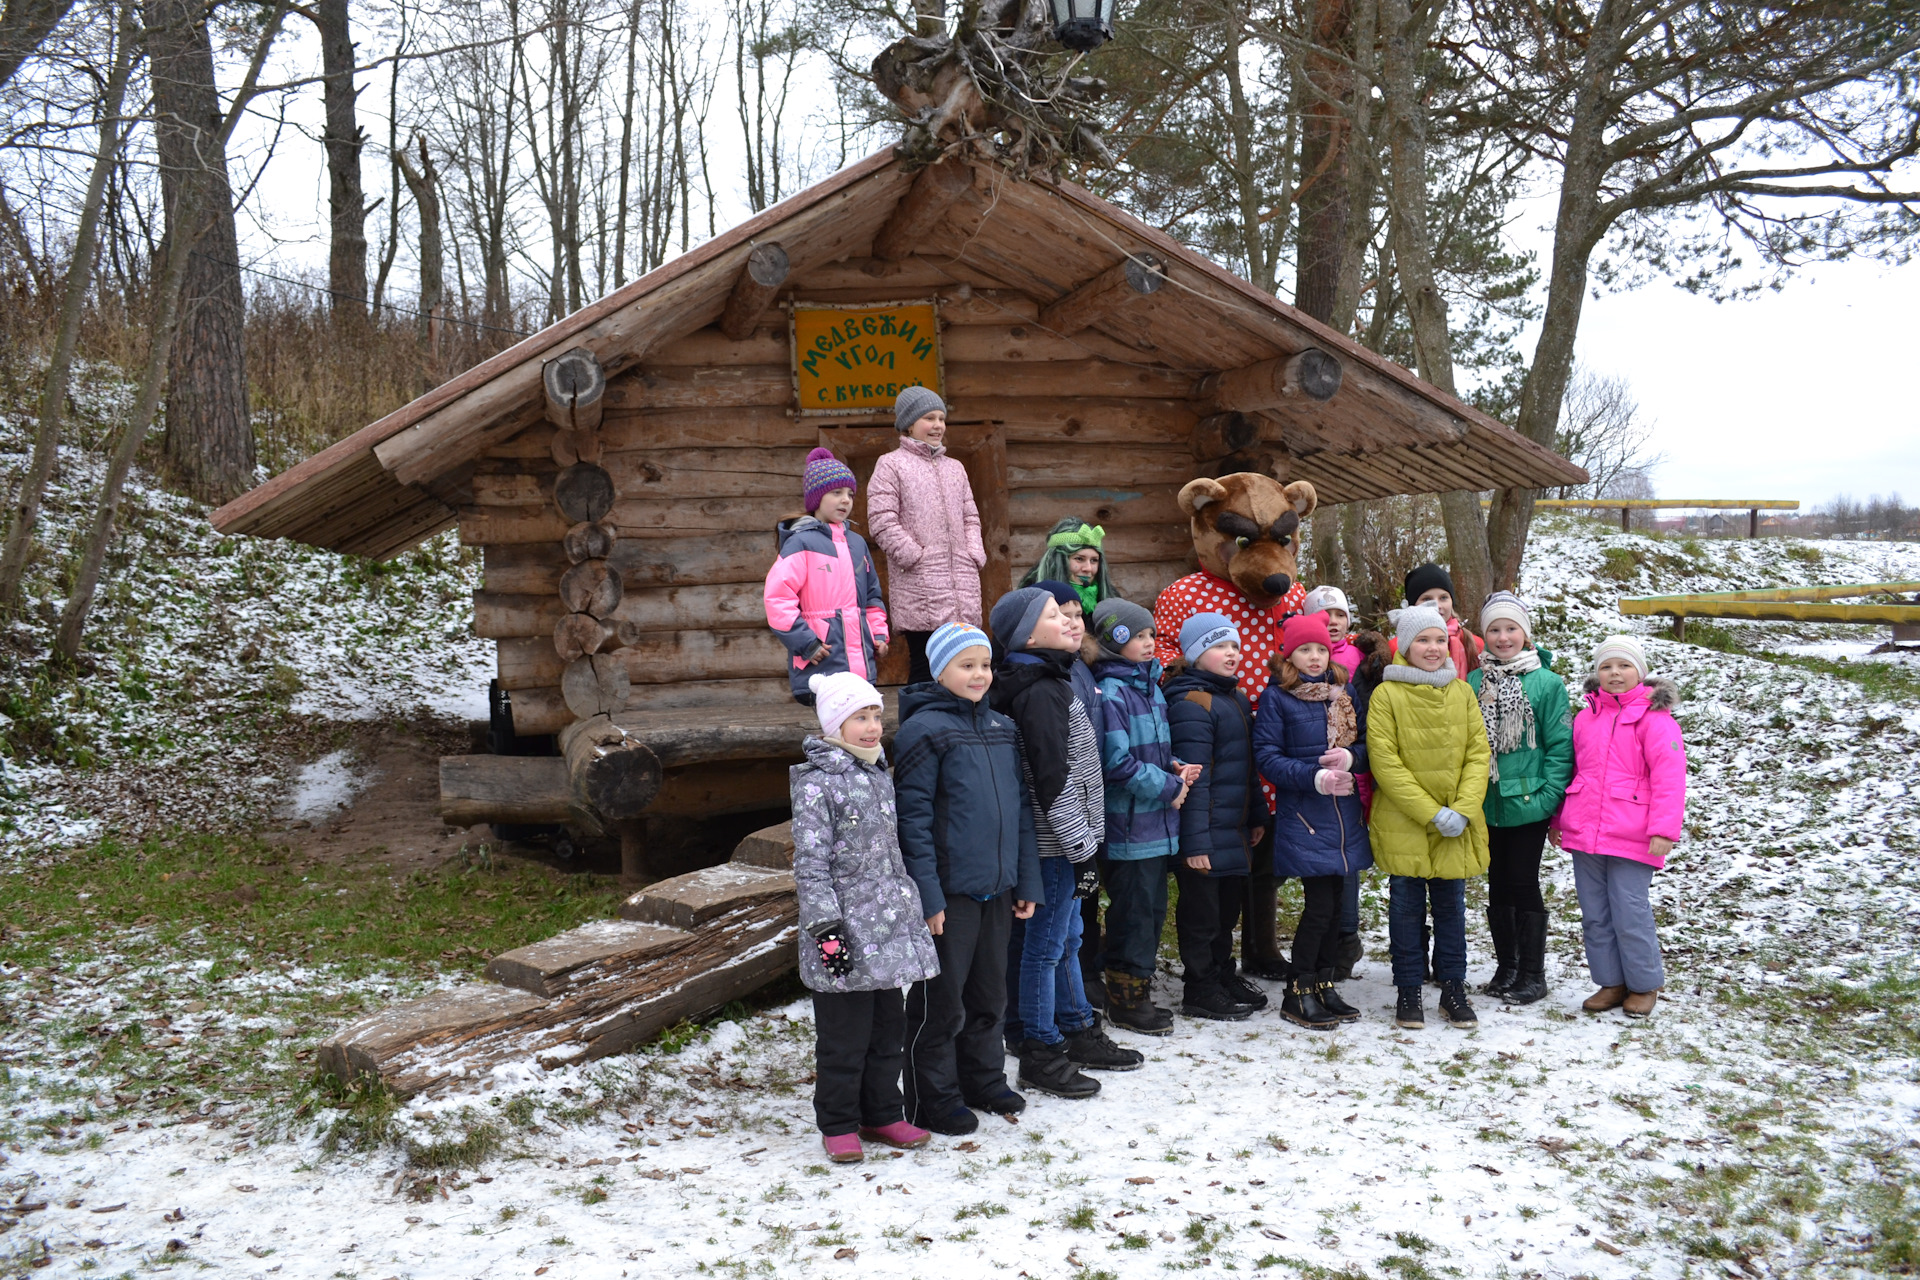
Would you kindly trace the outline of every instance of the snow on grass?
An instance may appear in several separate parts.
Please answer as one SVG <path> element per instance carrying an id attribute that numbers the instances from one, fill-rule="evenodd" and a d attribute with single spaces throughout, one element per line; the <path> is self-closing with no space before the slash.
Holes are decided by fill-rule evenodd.
<path id="1" fill-rule="evenodd" d="M 262 821 L 288 786 L 297 763 L 337 746 L 341 723 L 379 718 L 484 718 L 493 647 L 471 635 L 471 592 L 478 586 L 478 560 L 447 533 L 387 563 L 340 556 L 287 542 L 219 536 L 207 522 L 205 506 L 166 492 L 142 470 L 132 476 L 86 641 L 84 674 L 59 676 L 47 669 L 48 646 L 105 466 L 100 446 L 124 388 L 91 369 L 77 381 L 78 427 L 51 484 L 21 611 L 0 629 L 0 855 L 39 855 L 91 838 L 107 828 L 134 835 L 179 822 L 240 828 Z M 0 487 L 12 487 L 26 466 L 31 424 L 23 415 L 0 412 Z"/>

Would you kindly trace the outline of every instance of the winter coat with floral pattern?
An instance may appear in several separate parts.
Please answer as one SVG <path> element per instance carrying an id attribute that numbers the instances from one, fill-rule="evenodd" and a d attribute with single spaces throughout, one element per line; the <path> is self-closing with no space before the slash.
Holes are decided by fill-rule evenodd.
<path id="1" fill-rule="evenodd" d="M 905 869 L 898 842 L 894 791 L 884 761 L 870 765 L 817 736 L 804 739 L 806 762 L 790 769 L 794 874 L 798 891 L 800 928 L 799 965 L 803 983 L 814 991 L 843 992 L 902 988 L 940 972 L 937 956 L 923 915 L 919 891 Z M 826 974 L 812 940 L 813 930 L 837 920 L 856 961 L 854 971 L 842 978 Z"/>

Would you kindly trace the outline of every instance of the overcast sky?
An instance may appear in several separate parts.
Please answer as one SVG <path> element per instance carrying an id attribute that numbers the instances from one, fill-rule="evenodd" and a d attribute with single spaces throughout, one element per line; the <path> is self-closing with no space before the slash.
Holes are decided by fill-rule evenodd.
<path id="1" fill-rule="evenodd" d="M 1644 415 L 1657 424 L 1656 449 L 1668 459 L 1652 476 L 1660 497 L 1795 499 L 1810 507 L 1843 492 L 1858 498 L 1899 491 L 1909 502 L 1920 500 L 1920 325 L 1920 263 L 1892 270 L 1866 262 L 1811 267 L 1780 293 L 1719 305 L 1660 282 L 1586 301 L 1576 357 L 1595 372 L 1627 379 Z M 265 270 L 295 265 L 323 277 L 326 262 L 324 157 L 317 143 L 321 105 L 317 89 L 290 103 L 290 118 L 307 128 L 280 133 L 277 152 L 242 224 L 243 258 Z M 361 93 L 363 125 L 373 137 L 364 157 L 370 194 L 385 184 L 385 73 L 375 73 Z M 317 45 L 305 23 L 290 23 L 276 60 L 288 73 L 317 64 Z M 1551 192 L 1514 224 L 1516 240 L 1539 251 L 1544 275 Z M 715 159 L 738 153 L 738 144 L 717 110 L 712 121 Z M 236 143 L 236 182 L 268 130 L 264 126 Z M 739 183 L 715 183 L 729 193 L 737 218 L 747 213 Z M 368 221 L 374 255 L 388 211 L 382 206 Z M 412 284 L 396 264 L 396 300 L 405 303 Z M 410 208 L 402 223 L 403 238 L 412 237 Z"/>

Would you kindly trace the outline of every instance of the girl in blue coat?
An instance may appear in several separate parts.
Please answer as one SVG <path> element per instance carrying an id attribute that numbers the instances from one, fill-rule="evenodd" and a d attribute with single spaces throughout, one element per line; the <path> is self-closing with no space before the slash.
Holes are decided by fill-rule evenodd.
<path id="1" fill-rule="evenodd" d="M 1240 639 L 1238 630 L 1225 615 L 1203 612 L 1188 619 L 1179 632 L 1184 666 L 1165 686 L 1174 757 L 1201 768 L 1180 811 L 1180 844 L 1173 870 L 1180 890 L 1174 916 L 1184 972 L 1185 989 L 1181 1012 L 1190 1017 L 1238 1021 L 1267 1006 L 1268 997 L 1235 971 L 1232 934 L 1242 911 L 1254 849 L 1261 841 L 1269 817 L 1253 762 L 1253 707 L 1239 687 Z"/>
<path id="2" fill-rule="evenodd" d="M 1259 701 L 1253 744 L 1259 771 L 1276 790 L 1274 857 L 1276 877 L 1300 877 L 1306 895 L 1292 950 L 1294 975 L 1282 1004 L 1282 1016 L 1304 1027 L 1327 1030 L 1361 1015 L 1338 995 L 1333 983 L 1339 937 L 1337 925 L 1344 877 L 1373 865 L 1363 809 L 1355 790 L 1354 774 L 1366 771 L 1364 706 L 1352 696 L 1348 671 L 1331 661 L 1331 642 L 1324 613 L 1290 617 L 1283 626 L 1281 653 L 1273 661 L 1274 678 Z"/>

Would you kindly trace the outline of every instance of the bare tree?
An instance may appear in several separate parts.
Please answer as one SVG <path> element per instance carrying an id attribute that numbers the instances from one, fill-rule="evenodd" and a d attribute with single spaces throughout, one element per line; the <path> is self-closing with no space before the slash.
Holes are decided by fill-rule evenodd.
<path id="1" fill-rule="evenodd" d="M 1647 447 L 1654 436 L 1654 425 L 1644 418 L 1625 378 L 1597 374 L 1578 365 L 1570 378 L 1555 440 L 1555 451 L 1587 470 L 1591 478 L 1587 485 L 1562 487 L 1555 495 L 1561 498 L 1641 496 L 1628 493 L 1626 486 L 1645 486 L 1652 498 L 1650 474 L 1665 459 L 1663 454 L 1649 453 Z"/>
<path id="2" fill-rule="evenodd" d="M 328 164 L 330 225 L 329 273 L 330 305 L 335 318 L 351 322 L 366 318 L 367 289 L 366 207 L 360 160 L 366 138 L 356 118 L 355 49 L 351 31 L 349 0 L 312 0 L 312 7 L 299 10 L 314 23 L 320 36 L 325 127 L 323 142 Z"/>
<path id="3" fill-rule="evenodd" d="M 440 220 L 439 175 L 424 136 L 416 136 L 420 164 L 417 170 L 404 150 L 395 152 L 396 158 L 415 203 L 419 220 L 419 330 L 421 337 L 431 345 L 438 336 L 437 325 L 445 300 L 443 249 Z"/>
<path id="4" fill-rule="evenodd" d="M 26 60 L 47 38 L 72 7 L 74 0 L 8 0 L 0 14 L 0 87 L 10 81 Z"/>
<path id="5" fill-rule="evenodd" d="M 0 615 L 12 612 L 32 549 L 44 491 L 56 460 L 67 399 L 69 374 L 97 257 L 100 216 L 108 181 L 116 165 L 127 126 L 121 114 L 139 37 L 132 0 L 120 0 L 116 38 L 111 49 L 111 66 L 99 103 L 98 138 L 92 167 L 80 210 L 56 336 L 46 374 L 30 463 L 15 500 L 4 552 L 0 554 Z"/>

